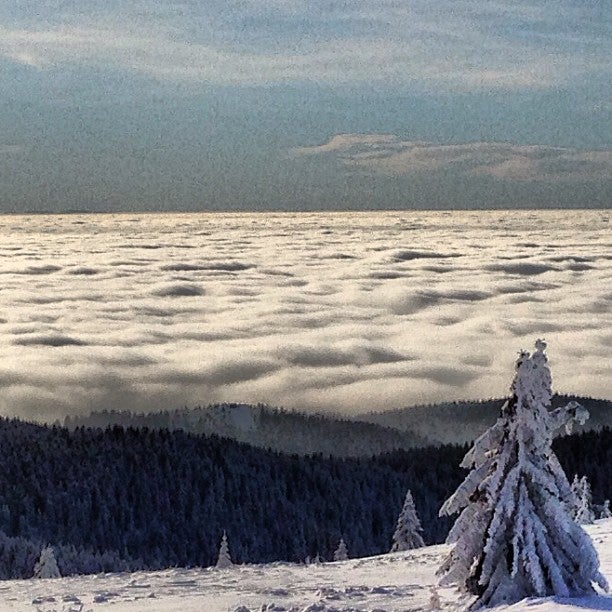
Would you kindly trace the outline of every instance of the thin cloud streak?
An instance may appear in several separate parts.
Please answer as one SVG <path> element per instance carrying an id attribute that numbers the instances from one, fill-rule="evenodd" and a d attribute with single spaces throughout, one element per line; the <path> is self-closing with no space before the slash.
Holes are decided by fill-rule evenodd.
<path id="1" fill-rule="evenodd" d="M 510 181 L 599 181 L 612 179 L 612 150 L 588 151 L 539 145 L 518 145 L 507 143 L 492 143 L 482 142 L 442 145 L 418 141 L 405 141 L 396 136 L 387 134 L 339 134 L 322 145 L 294 148 L 291 153 L 298 157 L 334 156 L 347 167 L 359 168 L 386 175 L 397 176 L 452 169 L 474 176 L 487 176 Z"/>
<path id="2" fill-rule="evenodd" d="M 37 16 L 28 14 L 13 23 L 6 19 L 0 28 L 0 55 L 12 62 L 43 70 L 62 70 L 77 66 L 125 71 L 166 81 L 199 84 L 267 84 L 297 82 L 333 83 L 384 82 L 440 91 L 468 91 L 498 89 L 540 89 L 572 82 L 609 66 L 606 36 L 583 15 L 571 32 L 565 22 L 575 17 L 575 8 L 567 2 L 554 10 L 527 2 L 508 7 L 496 2 L 480 7 L 468 2 L 427 3 L 416 0 L 402 3 L 365 0 L 351 5 L 322 2 L 241 3 L 239 8 L 230 3 L 163 2 L 151 3 L 110 3 L 91 18 L 67 3 L 58 16 L 56 7 L 43 0 Z"/>

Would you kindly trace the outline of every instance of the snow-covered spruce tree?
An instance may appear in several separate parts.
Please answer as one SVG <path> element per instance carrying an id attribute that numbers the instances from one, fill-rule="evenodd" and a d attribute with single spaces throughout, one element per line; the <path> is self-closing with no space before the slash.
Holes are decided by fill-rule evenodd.
<path id="1" fill-rule="evenodd" d="M 390 552 L 404 551 L 422 547 L 425 545 L 424 541 L 421 535 L 422 527 L 416 511 L 412 495 L 408 489 L 403 506 L 398 518 L 396 529 L 392 537 L 393 543 Z"/>
<path id="2" fill-rule="evenodd" d="M 431 586 L 430 589 L 430 593 L 429 606 L 428 610 L 431 612 L 435 612 L 442 609 L 442 605 L 440 597 L 438 592 L 435 586 Z"/>
<path id="3" fill-rule="evenodd" d="M 612 512 L 610 509 L 610 500 L 606 499 L 602 507 L 599 518 L 602 519 L 612 518 Z"/>
<path id="4" fill-rule="evenodd" d="M 607 582 L 599 571 L 599 559 L 590 538 L 570 516 L 571 488 L 551 448 L 553 432 L 571 419 L 583 422 L 588 413 L 574 402 L 550 413 L 551 377 L 545 352 L 546 344 L 538 339 L 533 355 L 523 351 L 518 359 L 510 399 L 503 405 L 499 420 L 476 441 L 461 465 L 472 470 L 457 490 L 443 505 L 440 515 L 448 515 L 462 511 L 446 541 L 456 544 L 439 570 L 442 584 L 456 584 L 476 597 L 471 609 L 510 603 L 532 596 L 577 596 L 594 593 L 593 582 L 607 590 Z"/>
<path id="5" fill-rule="evenodd" d="M 42 579 L 53 578 L 60 578 L 61 576 L 54 553 L 52 546 L 46 546 L 41 551 L 40 557 L 34 567 L 33 577 Z"/>
<path id="6" fill-rule="evenodd" d="M 334 554 L 334 561 L 343 561 L 348 560 L 348 553 L 346 544 L 343 538 L 341 538 L 338 546 Z"/>
<path id="7" fill-rule="evenodd" d="M 580 524 L 592 524 L 595 519 L 595 515 L 592 503 L 592 496 L 591 487 L 586 476 L 582 476 L 578 481 L 576 476 L 572 485 L 572 491 L 575 497 L 575 503 L 573 516 L 575 521 Z"/>
<path id="8" fill-rule="evenodd" d="M 568 507 L 573 518 L 575 519 L 580 505 L 580 489 L 581 487 L 580 480 L 577 474 L 575 474 L 571 484 L 571 489 L 572 497 L 568 503 Z"/>
<path id="9" fill-rule="evenodd" d="M 234 566 L 230 555 L 227 536 L 224 530 L 220 545 L 216 567 L 220 569 L 228 568 Z"/>

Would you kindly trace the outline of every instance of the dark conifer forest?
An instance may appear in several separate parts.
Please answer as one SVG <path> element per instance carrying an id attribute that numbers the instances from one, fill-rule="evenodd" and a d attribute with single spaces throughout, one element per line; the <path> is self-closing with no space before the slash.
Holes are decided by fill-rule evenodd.
<path id="1" fill-rule="evenodd" d="M 298 562 L 318 554 L 328 560 L 343 536 L 351 558 L 388 552 L 391 538 L 407 489 L 411 489 L 428 544 L 442 542 L 453 520 L 436 516 L 441 505 L 466 475 L 459 465 L 467 446 L 427 447 L 356 459 L 290 455 L 252 447 L 232 440 L 173 431 L 113 427 L 98 429 L 51 427 L 2 418 L 0 425 L 1 468 L 0 473 L 0 578 L 29 577 L 41 544 L 54 545 L 62 574 L 161 568 L 173 566 L 209 566 L 215 561 L 222 532 L 226 530 L 233 559 L 246 564 L 282 560 Z M 592 484 L 595 504 L 612 495 L 612 471 L 601 467 L 612 465 L 612 429 L 605 429 L 557 439 L 554 447 L 568 476 L 586 475 Z"/>

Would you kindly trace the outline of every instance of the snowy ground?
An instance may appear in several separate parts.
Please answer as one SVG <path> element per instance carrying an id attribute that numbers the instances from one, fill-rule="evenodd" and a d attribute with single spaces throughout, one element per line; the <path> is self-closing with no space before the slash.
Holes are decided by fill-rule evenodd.
<path id="1" fill-rule="evenodd" d="M 446 551 L 447 546 L 435 546 L 408 553 L 399 553 L 341 562 L 304 566 L 281 563 L 235 567 L 227 570 L 203 569 L 175 569 L 157 572 L 103 575 L 49 580 L 8 581 L 0 583 L 0 610 L 36 610 L 42 612 L 84 612 L 101 610 L 133 612 L 143 610 L 150 612 L 234 612 L 242 605 L 251 612 L 307 611 L 312 612 L 398 612 L 429 610 L 430 587 L 435 584 L 435 571 Z M 588 610 L 612 610 L 612 595 L 568 601 L 546 599 L 525 601 L 510 607 L 506 611 L 527 610 L 534 612 L 564 612 Z M 612 519 L 588 528 L 597 546 L 605 575 L 612 580 Z M 462 610 L 466 604 L 453 589 L 439 589 L 442 610 Z"/>

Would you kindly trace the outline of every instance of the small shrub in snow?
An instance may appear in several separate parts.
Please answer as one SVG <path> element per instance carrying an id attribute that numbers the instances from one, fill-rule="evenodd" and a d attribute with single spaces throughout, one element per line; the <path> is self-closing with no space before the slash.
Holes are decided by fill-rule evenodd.
<path id="1" fill-rule="evenodd" d="M 393 543 L 390 552 L 405 551 L 425 546 L 425 544 L 421 535 L 422 527 L 416 511 L 411 492 L 407 491 L 403 507 L 398 518 L 396 529 L 393 535 Z"/>
<path id="2" fill-rule="evenodd" d="M 554 431 L 572 419 L 584 421 L 584 410 L 574 402 L 554 411 L 549 411 L 551 396 L 551 377 L 545 352 L 546 344 L 538 339 L 533 355 L 523 351 L 518 359 L 510 399 L 504 404 L 499 420 L 476 441 L 461 465 L 472 470 L 457 490 L 443 505 L 440 515 L 461 512 L 446 541 L 456 544 L 440 569 L 443 584 L 456 584 L 477 597 L 472 607 L 477 608 L 512 603 L 527 597 L 557 596 L 566 597 L 594 594 L 593 582 L 607 590 L 607 582 L 599 570 L 599 561 L 590 537 L 571 517 L 572 491 L 551 447 Z"/>
<path id="3" fill-rule="evenodd" d="M 612 512 L 610 509 L 610 500 L 606 499 L 602 507 L 599 518 L 602 519 L 612 518 Z"/>

